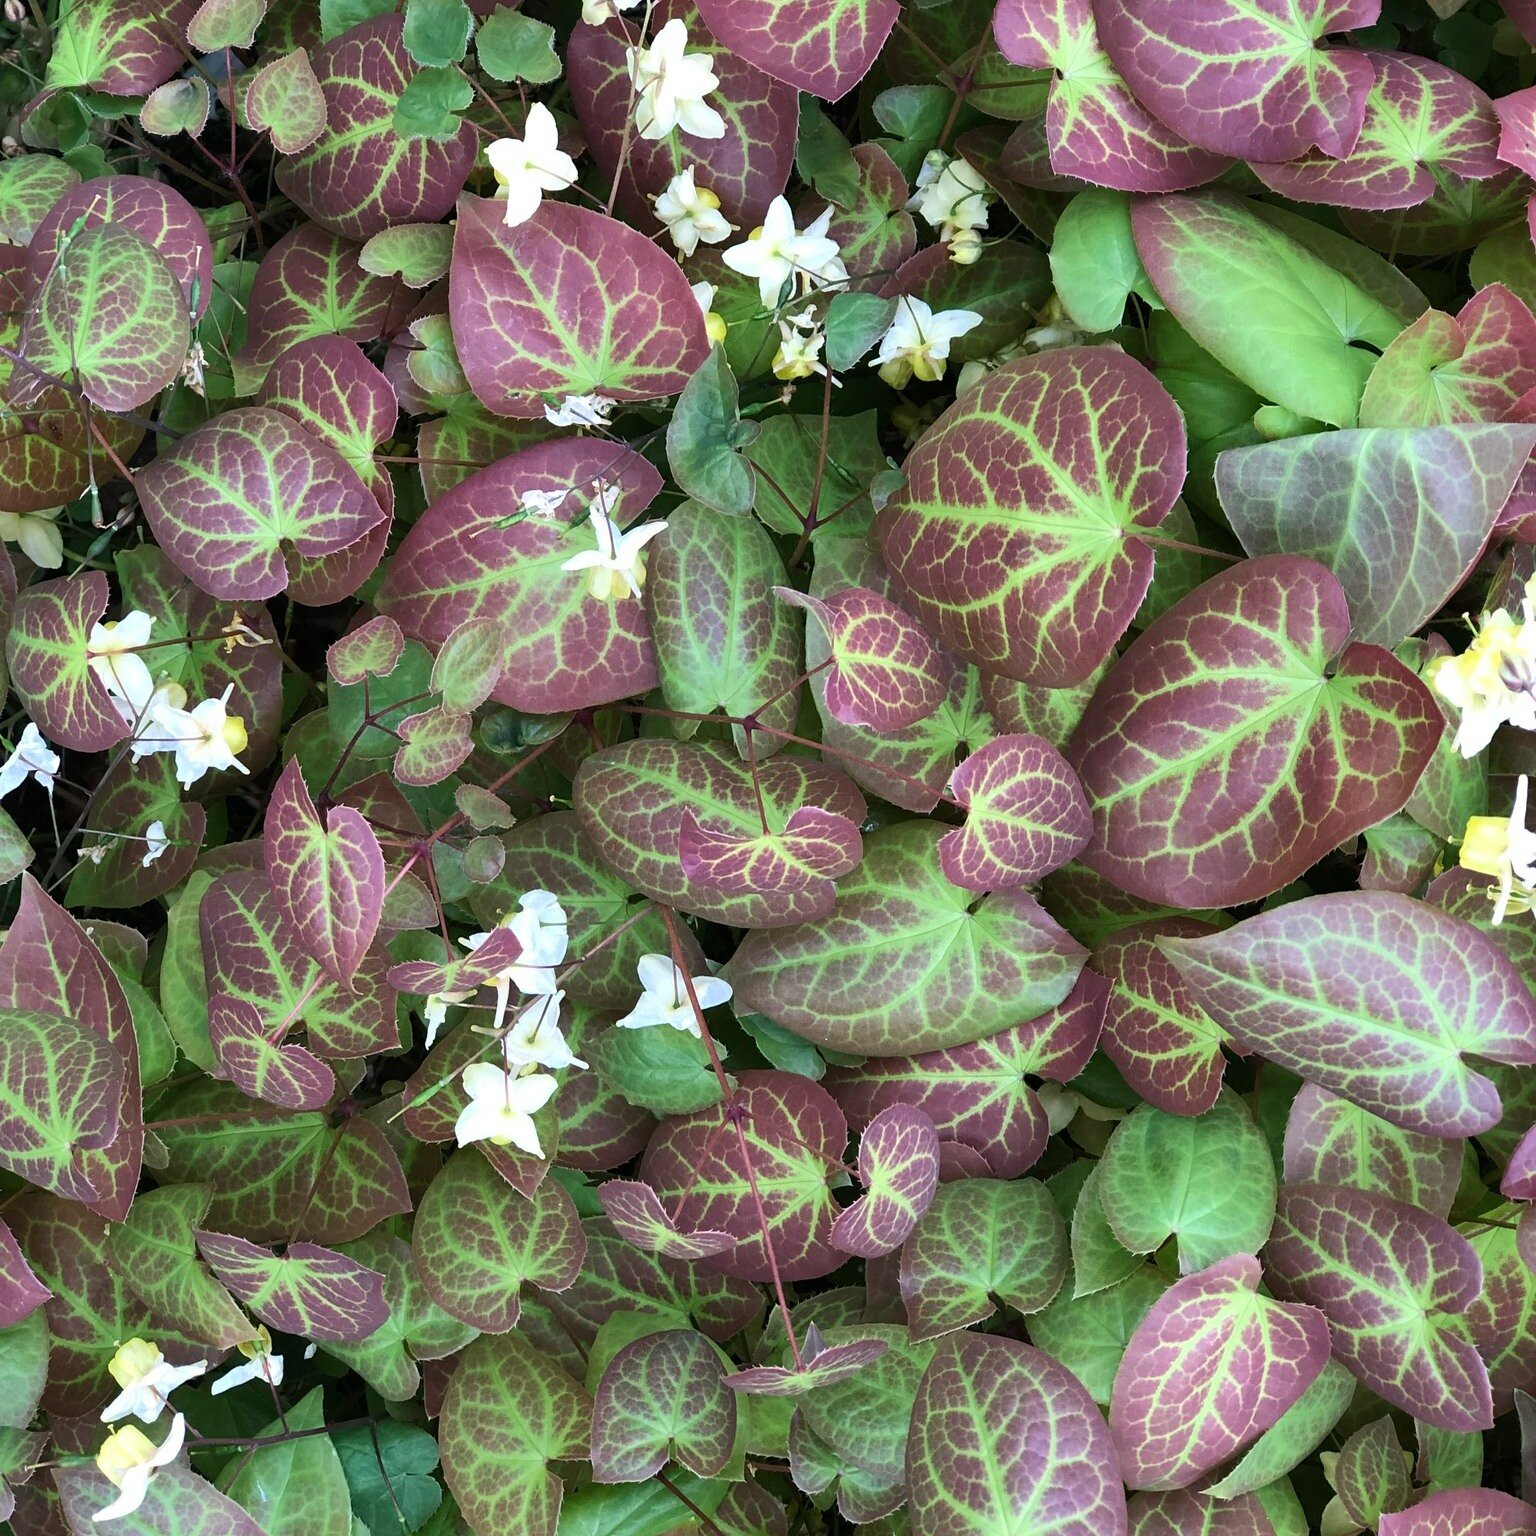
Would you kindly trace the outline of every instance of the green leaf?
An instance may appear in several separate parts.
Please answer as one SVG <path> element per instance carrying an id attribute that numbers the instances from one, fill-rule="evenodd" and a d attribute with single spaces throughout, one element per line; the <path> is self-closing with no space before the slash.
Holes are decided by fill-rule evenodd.
<path id="1" fill-rule="evenodd" d="M 1220 1481 L 1210 1485 L 1209 1491 L 1216 1497 L 1227 1499 L 1258 1491 L 1281 1477 L 1305 1460 L 1326 1439 L 1351 1403 L 1356 1381 L 1339 1361 L 1331 1358 L 1298 1400 L 1250 1446 Z"/>
<path id="2" fill-rule="evenodd" d="M 756 437 L 756 427 L 740 423 L 737 384 L 723 348 L 717 345 L 683 388 L 666 429 L 667 460 L 682 492 L 722 513 L 741 515 L 751 511 L 755 494 L 755 475 L 739 451 L 742 444 Z"/>
<path id="3" fill-rule="evenodd" d="M 159 978 L 160 1004 L 168 1029 L 183 1053 L 202 1071 L 212 1073 L 216 1063 L 209 1032 L 207 979 L 203 957 L 199 914 L 202 898 L 213 882 L 211 874 L 194 872 L 170 906 Z"/>
<path id="4" fill-rule="evenodd" d="M 1058 299 L 1070 318 L 1084 330 L 1093 333 L 1109 332 L 1121 324 L 1127 300 L 1132 294 L 1161 309 L 1136 247 L 1132 232 L 1129 194 L 1098 189 L 1079 193 L 1064 208 L 1053 235 L 1050 251 L 1050 268 Z"/>
<path id="5" fill-rule="evenodd" d="M 845 208 L 852 208 L 858 200 L 860 175 L 859 166 L 847 141 L 812 95 L 802 93 L 799 98 L 799 121 L 795 157 L 796 169 L 802 179 L 824 198 Z"/>
<path id="6" fill-rule="evenodd" d="M 448 142 L 457 136 L 462 125 L 459 115 L 473 102 L 473 86 L 457 69 L 444 66 L 422 68 L 410 78 L 395 107 L 392 121 L 395 132 L 407 141 L 422 139 Z"/>
<path id="7" fill-rule="evenodd" d="M 419 65 L 430 67 L 445 67 L 457 64 L 464 58 L 474 26 L 474 19 L 466 0 L 406 0 L 403 39 L 406 49 Z"/>
<path id="8" fill-rule="evenodd" d="M 367 20 L 377 16 L 395 12 L 398 8 L 398 0 L 320 0 L 319 11 L 323 39 L 327 42 Z"/>
<path id="9" fill-rule="evenodd" d="M 498 7 L 482 24 L 476 38 L 476 52 L 481 67 L 496 80 L 509 83 L 520 79 L 533 84 L 544 84 L 559 78 L 563 66 L 555 50 L 555 35 L 552 27 L 504 4 Z"/>
<path id="10" fill-rule="evenodd" d="M 443 1487 L 432 1474 L 439 1464 L 438 1445 L 432 1435 L 414 1426 L 387 1419 L 335 1433 L 331 1438 L 350 1492 L 352 1509 L 365 1524 L 371 1536 L 404 1536 L 423 1525 L 442 1501 Z M 311 1528 L 311 1536 L 319 1536 L 318 1528 Z"/>
<path id="11" fill-rule="evenodd" d="M 721 1091 L 705 1044 L 693 1035 L 664 1026 L 633 1029 L 610 1028 L 584 1042 L 583 1047 L 594 1070 L 630 1102 L 659 1115 L 688 1114 L 721 1102 Z"/>
<path id="12" fill-rule="evenodd" d="M 1101 1406 L 1108 1406 L 1115 1374 L 1137 1325 L 1166 1288 L 1169 1281 L 1153 1267 L 1139 1262 L 1136 1269 L 1115 1284 L 1087 1295 L 1060 1295 L 1049 1305 L 1032 1316 L 1027 1328 L 1031 1342 L 1069 1368 Z"/>
<path id="13" fill-rule="evenodd" d="M 331 1437 L 315 1434 L 258 1447 L 247 1457 L 236 1457 L 230 1464 L 234 1476 L 220 1479 L 224 1492 L 259 1520 L 267 1536 L 320 1536 L 324 1533 L 341 1533 L 350 1529 L 351 1501 L 344 1467 Z M 283 1430 L 315 1430 L 325 1423 L 323 1388 L 317 1386 L 286 1412 L 284 1421 L 271 1423 L 260 1434 L 271 1437 Z"/>
<path id="14" fill-rule="evenodd" d="M 558 1536 L 669 1536 L 694 1509 L 712 1517 L 732 1486 L 723 1480 L 704 1480 L 675 1468 L 664 1483 L 654 1479 L 641 1484 L 593 1485 L 572 1493 L 564 1502 L 557 1528 Z M 738 1536 L 734 1530 L 727 1528 L 730 1536 Z"/>
<path id="15" fill-rule="evenodd" d="M 897 300 L 862 291 L 836 293 L 829 305 L 825 319 L 826 353 L 829 366 L 835 371 L 844 371 L 856 365 L 886 332 L 896 312 Z"/>
<path id="16" fill-rule="evenodd" d="M 448 273 L 453 239 L 451 226 L 439 224 L 407 224 L 395 226 L 374 236 L 365 243 L 358 257 L 364 270 L 379 276 L 398 276 L 409 287 L 415 289 L 426 288 Z"/>
<path id="17" fill-rule="evenodd" d="M 0 1425 L 13 1428 L 24 1428 L 30 1423 L 42 1396 L 48 1376 L 50 1339 L 47 1315 L 43 1309 L 37 1309 L 17 1323 L 0 1330 Z"/>

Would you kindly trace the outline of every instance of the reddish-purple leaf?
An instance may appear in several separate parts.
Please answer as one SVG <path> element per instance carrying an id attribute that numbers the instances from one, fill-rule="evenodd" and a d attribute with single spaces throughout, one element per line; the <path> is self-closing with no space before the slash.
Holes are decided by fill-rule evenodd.
<path id="1" fill-rule="evenodd" d="M 1536 1536 L 1536 1507 L 1497 1490 L 1474 1488 L 1452 1488 L 1433 1493 L 1406 1511 L 1384 1514 L 1379 1527 L 1379 1536 Z"/>
<path id="2" fill-rule="evenodd" d="M 267 809 L 264 834 L 266 866 L 280 910 L 300 938 L 301 945 L 337 980 L 349 984 L 376 936 L 384 899 L 385 867 L 377 836 L 362 814 L 346 806 L 329 806 L 323 820 L 310 797 L 298 759 L 293 759 L 278 779 Z"/>
<path id="3" fill-rule="evenodd" d="M 0 1328 L 12 1328 L 51 1298 L 53 1293 L 39 1280 L 29 1265 L 9 1227 L 0 1221 Z"/>
<path id="4" fill-rule="evenodd" d="M 742 1394 L 775 1397 L 798 1397 L 856 1376 L 887 1353 L 888 1346 L 885 1340 L 872 1338 L 851 1340 L 845 1343 L 825 1346 L 816 1325 L 811 1324 L 801 1349 L 802 1367 L 758 1366 L 737 1371 L 726 1377 L 726 1383 L 733 1390 Z"/>
<path id="5" fill-rule="evenodd" d="M 1193 11 L 1176 0 L 1093 0 L 1103 46 L 1133 93 L 1165 124 L 1193 144 L 1240 159 L 1288 161 L 1316 146 L 1333 157 L 1347 155 L 1358 140 L 1375 71 L 1370 58 L 1362 52 L 1316 46 L 1324 36 L 1375 23 L 1381 0 L 1211 0 Z"/>
<path id="6" fill-rule="evenodd" d="M 247 1095 L 293 1110 L 318 1110 L 330 1102 L 337 1085 L 332 1070 L 305 1048 L 269 1037 L 267 1023 L 256 1005 L 224 995 L 214 995 L 209 1000 L 208 1032 L 220 1075 L 225 1077 Z"/>
<path id="7" fill-rule="evenodd" d="M 874 1258 L 893 1251 L 905 1242 L 933 1198 L 939 1179 L 939 1139 L 933 1123 L 921 1110 L 896 1102 L 879 1111 L 864 1129 L 859 1143 L 858 1172 L 865 1191 L 838 1217 L 830 1237 L 835 1246 L 862 1258 Z"/>
<path id="8" fill-rule="evenodd" d="M 454 774 L 474 751 L 470 715 L 440 705 L 400 719 L 396 728 L 401 744 L 394 758 L 393 775 L 400 784 L 420 788 L 440 783 Z"/>
<path id="9" fill-rule="evenodd" d="M 522 954 L 521 942 L 510 928 L 495 927 L 480 947 L 468 953 L 454 954 L 442 962 L 423 960 L 406 961 L 391 967 L 386 976 L 389 984 L 402 991 L 424 996 L 434 993 L 465 990 L 473 991 L 512 966 Z"/>
<path id="10" fill-rule="evenodd" d="M 405 137 L 393 126 L 395 105 L 417 71 L 403 39 L 404 20 L 396 13 L 367 19 L 310 54 L 310 63 L 325 98 L 327 125 L 303 152 L 278 160 L 276 183 L 309 217 L 341 237 L 363 241 L 396 223 L 437 221 L 451 210 L 472 165 L 479 139 L 467 120 L 448 141 Z"/>
<path id="11" fill-rule="evenodd" d="M 903 467 L 908 483 L 881 510 L 873 528 L 898 594 L 922 622 L 965 659 L 1010 677 L 1060 688 L 1082 682 L 1105 660 L 1136 612 L 1152 579 L 1153 547 L 1142 538 L 1165 519 L 1183 485 L 1186 435 L 1179 409 L 1149 370 L 1111 348 L 1064 348 L 1007 363 L 966 393 L 924 434 Z"/>
<path id="12" fill-rule="evenodd" d="M 681 1231 L 666 1211 L 655 1191 L 647 1183 L 631 1180 L 610 1180 L 599 1186 L 598 1195 L 604 1210 L 617 1231 L 627 1241 L 644 1250 L 683 1260 L 701 1259 L 726 1251 L 737 1241 L 730 1233 L 710 1230 Z"/>
<path id="13" fill-rule="evenodd" d="M 1176 1491 L 1161 1493 L 1138 1493 L 1128 1503 L 1131 1536 L 1278 1536 L 1257 1494 L 1245 1493 L 1229 1500 L 1203 1493 Z"/>
<path id="14" fill-rule="evenodd" d="M 1316 563 L 1282 555 L 1240 563 L 1198 587 L 1150 626 L 1111 669 L 1066 751 L 1094 807 L 1095 835 L 1080 860 L 1130 894 L 1191 909 L 1253 901 L 1281 888 L 1341 842 L 1401 808 L 1437 745 L 1444 723 L 1437 703 L 1413 673 L 1380 647 L 1347 644 L 1351 621 L 1338 579 Z"/>
<path id="15" fill-rule="evenodd" d="M 341 1343 L 357 1342 L 377 1332 L 389 1318 L 382 1275 L 346 1255 L 306 1242 L 291 1243 L 281 1255 L 236 1236 L 201 1230 L 196 1235 L 197 1249 L 223 1283 L 269 1326 L 304 1338 Z"/>
<path id="16" fill-rule="evenodd" d="M 1488 1429 L 1494 1421 L 1488 1369 L 1479 1356 L 1464 1316 L 1482 1290 L 1482 1266 L 1469 1242 L 1446 1223 L 1411 1206 L 1361 1191 L 1308 1184 L 1282 1187 L 1274 1230 L 1266 1249 L 1266 1272 L 1278 1296 L 1318 1307 L 1329 1320 L 1335 1356 L 1385 1401 L 1442 1430 L 1464 1431 Z"/>
<path id="17" fill-rule="evenodd" d="M 67 12 L 68 26 L 61 25 L 61 45 L 52 48 L 44 85 L 50 89 L 85 87 L 120 96 L 144 96 L 180 69 L 185 61 L 185 28 L 198 6 L 198 0 L 172 0 L 164 6 L 147 7 L 138 0 L 74 0 Z"/>
<path id="18" fill-rule="evenodd" d="M 326 655 L 327 669 L 334 680 L 344 685 L 360 684 L 365 676 L 388 676 L 399 662 L 405 643 L 404 635 L 397 623 L 386 615 L 378 615 L 350 630 L 328 648 Z"/>
<path id="19" fill-rule="evenodd" d="M 131 1522 L 145 1536 L 264 1536 L 264 1527 L 240 1505 L 222 1493 L 179 1458 L 155 1473 Z M 93 1517 L 116 1498 L 118 1490 L 95 1466 L 88 1462 L 61 1467 L 54 1475 L 63 1517 L 74 1536 L 89 1536 L 100 1529 Z"/>
<path id="20" fill-rule="evenodd" d="M 699 9 L 717 40 L 772 77 L 829 101 L 841 98 L 868 73 L 892 29 L 900 9 L 897 0 L 796 0 L 787 5 L 781 0 L 705 0 Z"/>
<path id="21" fill-rule="evenodd" d="M 1258 1259 L 1239 1253 L 1176 1281 L 1151 1307 L 1133 1334 L 1114 1381 L 1110 1422 L 1125 1479 L 1130 1487 L 1164 1490 L 1186 1487 L 1236 1453 L 1279 1420 L 1320 1373 L 1330 1354 L 1329 1329 L 1321 1311 L 1272 1301 L 1258 1292 L 1261 1273 Z"/>
<path id="22" fill-rule="evenodd" d="M 500 202 L 467 196 L 460 202 L 450 279 L 450 314 L 460 362 L 472 390 L 482 403 L 499 415 L 541 418 L 546 404 L 570 395 L 597 394 L 620 401 L 650 400 L 678 393 L 709 352 L 702 312 L 679 265 L 637 230 L 589 209 L 545 200 L 533 218 L 511 229 L 504 224 Z"/>
<path id="23" fill-rule="evenodd" d="M 1536 1125 L 1532 1125 L 1521 1138 L 1510 1158 L 1501 1180 L 1500 1191 L 1510 1199 L 1525 1200 L 1536 1199 Z"/>
<path id="24" fill-rule="evenodd" d="M 703 828 L 691 808 L 684 808 L 679 826 L 679 858 L 684 875 L 693 886 L 727 896 L 747 897 L 758 894 L 829 909 L 835 899 L 835 880 L 857 866 L 862 853 L 862 841 L 858 826 L 844 814 L 802 805 L 791 814 L 781 833 L 761 832 L 755 835 Z"/>
<path id="25" fill-rule="evenodd" d="M 721 1352 L 701 1334 L 685 1329 L 669 1329 L 649 1334 L 625 1344 L 605 1366 L 595 1395 L 591 1457 L 594 1480 L 599 1483 L 638 1483 L 650 1480 L 672 1459 L 700 1477 L 721 1474 L 730 1459 L 737 1432 L 737 1404 L 727 1384 Z"/>

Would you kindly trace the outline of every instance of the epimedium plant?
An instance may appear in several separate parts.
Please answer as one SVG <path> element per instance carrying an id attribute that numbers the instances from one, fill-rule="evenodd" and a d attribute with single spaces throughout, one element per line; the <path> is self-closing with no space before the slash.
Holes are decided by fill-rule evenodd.
<path id="1" fill-rule="evenodd" d="M 0 774 L 0 1516 L 17 1536 L 672 1536 L 1308 1536 L 1534 1536 L 1536 1501 L 1536 834 L 1526 824 L 1536 725 L 1536 9 L 1526 0 L 530 0 L 6 0 L 0 93 L 0 623 L 7 708 Z"/>

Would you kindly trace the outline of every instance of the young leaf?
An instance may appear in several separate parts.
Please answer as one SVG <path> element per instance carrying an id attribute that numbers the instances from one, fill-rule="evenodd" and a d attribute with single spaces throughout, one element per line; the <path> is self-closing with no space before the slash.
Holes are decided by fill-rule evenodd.
<path id="1" fill-rule="evenodd" d="M 328 1342 L 357 1343 L 379 1330 L 389 1317 L 383 1276 L 341 1253 L 306 1242 L 290 1243 L 281 1257 L 240 1237 L 200 1230 L 196 1234 L 197 1249 L 226 1286 L 269 1326 L 298 1336 Z"/>
<path id="2" fill-rule="evenodd" d="M 494 79 L 507 83 L 523 80 L 535 85 L 548 83 L 560 76 L 561 65 L 554 48 L 554 30 L 546 24 L 508 6 L 499 6 L 486 19 L 475 38 L 476 57 L 482 69 Z"/>
<path id="3" fill-rule="evenodd" d="M 921 1111 L 902 1104 L 893 1104 L 878 1112 L 865 1127 L 860 1140 L 858 1168 L 865 1189 L 857 1201 L 838 1217 L 831 1235 L 832 1243 L 845 1251 L 868 1259 L 891 1252 L 905 1242 L 932 1202 L 939 1180 L 939 1139 L 932 1123 Z"/>
<path id="4" fill-rule="evenodd" d="M 756 432 L 754 426 L 743 426 L 739 417 L 737 384 L 722 347 L 715 346 L 681 391 L 666 431 L 667 461 L 682 492 L 721 513 L 739 516 L 750 512 L 756 491 L 752 468 L 739 452 L 741 443 Z"/>

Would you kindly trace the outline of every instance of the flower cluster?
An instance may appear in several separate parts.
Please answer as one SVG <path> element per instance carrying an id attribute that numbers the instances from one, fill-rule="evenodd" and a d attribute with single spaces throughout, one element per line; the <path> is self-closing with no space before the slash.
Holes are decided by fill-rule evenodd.
<path id="1" fill-rule="evenodd" d="M 978 260 L 982 246 L 981 233 L 988 223 L 987 204 L 992 194 L 977 170 L 967 160 L 936 150 L 926 156 L 908 206 L 912 212 L 919 213 L 938 234 L 941 242 L 948 246 L 951 260 L 965 266 Z"/>
<path id="2" fill-rule="evenodd" d="M 1527 583 L 1518 620 L 1504 608 L 1486 612 L 1474 623 L 1474 639 L 1462 654 L 1436 657 L 1425 670 L 1425 680 L 1460 716 L 1454 743 L 1464 757 L 1474 757 L 1487 746 L 1500 726 L 1508 724 L 1523 730 L 1536 731 L 1536 582 Z"/>

